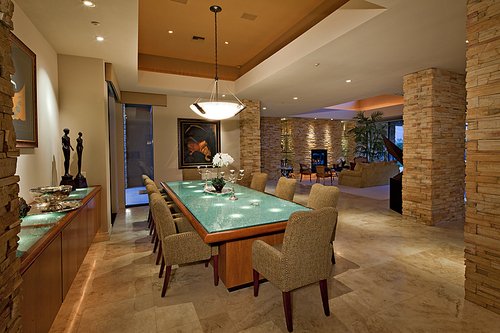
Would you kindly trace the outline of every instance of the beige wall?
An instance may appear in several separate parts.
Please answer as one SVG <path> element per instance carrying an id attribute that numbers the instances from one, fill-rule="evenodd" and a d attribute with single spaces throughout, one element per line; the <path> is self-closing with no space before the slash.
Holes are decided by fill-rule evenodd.
<path id="1" fill-rule="evenodd" d="M 19 196 L 30 202 L 32 201 L 28 191 L 30 187 L 58 184 L 60 180 L 62 155 L 60 138 L 63 134 L 59 125 L 58 88 L 58 78 L 57 55 L 55 51 L 35 27 L 14 1 L 15 7 L 13 19 L 14 23 L 13 33 L 35 53 L 37 58 L 37 98 L 38 120 L 38 148 L 24 148 L 20 149 L 21 154 L 17 164 L 17 173 L 20 177 L 20 191 Z"/>
<path id="2" fill-rule="evenodd" d="M 59 83 L 60 128 L 70 128 L 71 143 L 75 145 L 78 131 L 83 133 L 83 142 L 82 173 L 85 172 L 88 185 L 102 185 L 102 203 L 101 228 L 97 236 L 97 240 L 105 238 L 109 231 L 111 223 L 109 186 L 110 182 L 108 114 L 107 95 L 107 85 L 105 81 L 105 69 L 103 60 L 99 59 L 66 55 L 58 55 Z M 71 155 L 70 172 L 73 176 L 77 174 L 77 162 L 76 150 Z M 60 173 L 64 172 L 62 162 L 59 168 Z"/>
<path id="3" fill-rule="evenodd" d="M 182 179 L 182 173 L 178 166 L 178 145 L 177 122 L 177 118 L 198 119 L 204 119 L 193 112 L 188 106 L 194 101 L 192 98 L 168 96 L 167 107 L 153 106 L 153 134 L 154 156 L 154 178 L 157 185 L 162 181 L 177 181 Z M 239 149 L 239 116 L 233 118 L 221 121 L 221 151 L 230 154 L 235 161 L 230 168 L 239 169 L 240 162 Z"/>

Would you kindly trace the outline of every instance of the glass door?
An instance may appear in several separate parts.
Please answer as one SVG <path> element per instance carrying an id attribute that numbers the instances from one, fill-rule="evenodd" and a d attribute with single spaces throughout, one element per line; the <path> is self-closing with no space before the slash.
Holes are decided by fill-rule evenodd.
<path id="1" fill-rule="evenodd" d="M 152 107 L 143 105 L 130 105 L 126 104 L 124 107 L 124 135 L 125 175 L 125 202 L 126 206 L 139 205 L 148 204 L 148 197 L 145 191 L 142 175 L 144 174 L 153 179 L 153 143 L 152 120 Z"/>

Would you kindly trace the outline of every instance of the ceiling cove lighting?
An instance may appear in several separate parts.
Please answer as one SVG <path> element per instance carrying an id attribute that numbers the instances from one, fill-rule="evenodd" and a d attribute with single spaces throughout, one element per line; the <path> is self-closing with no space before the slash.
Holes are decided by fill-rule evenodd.
<path id="1" fill-rule="evenodd" d="M 84 0 L 82 2 L 85 6 L 90 7 L 95 7 L 95 5 L 92 1 Z"/>
<path id="2" fill-rule="evenodd" d="M 104 38 L 100 36 L 96 36 L 96 40 L 99 41 L 103 41 L 104 39 Z"/>
<path id="3" fill-rule="evenodd" d="M 214 5 L 209 8 L 215 14 L 215 79 L 209 101 L 205 102 L 201 102 L 202 97 L 200 96 L 190 107 L 194 112 L 203 117 L 209 119 L 220 120 L 229 118 L 235 116 L 247 107 L 231 92 L 231 94 L 237 102 L 219 101 L 219 90 L 218 67 L 217 30 L 217 13 L 221 12 L 222 8 L 218 5 Z"/>

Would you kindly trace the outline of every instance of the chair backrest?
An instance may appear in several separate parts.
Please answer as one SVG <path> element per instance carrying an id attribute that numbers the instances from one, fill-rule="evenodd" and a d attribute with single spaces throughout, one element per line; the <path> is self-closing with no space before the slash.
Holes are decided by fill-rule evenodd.
<path id="1" fill-rule="evenodd" d="M 354 163 L 367 163 L 368 161 L 366 157 L 362 156 L 358 156 L 354 158 Z"/>
<path id="2" fill-rule="evenodd" d="M 151 193 L 151 211 L 156 225 L 160 228 L 159 232 L 162 237 L 165 237 L 177 233 L 174 221 L 167 203 L 159 193 Z"/>
<path id="3" fill-rule="evenodd" d="M 289 276 L 285 278 L 288 288 L 292 289 L 321 280 L 329 278 L 331 263 L 332 247 L 330 244 L 330 237 L 337 222 L 337 211 L 331 207 L 326 207 L 317 210 L 307 211 L 301 211 L 291 214 L 286 226 L 283 243 L 281 251 L 287 264 L 287 273 Z"/>
<path id="4" fill-rule="evenodd" d="M 266 185 L 268 177 L 268 174 L 264 173 L 256 172 L 258 173 L 254 173 L 252 179 L 250 186 L 250 188 L 263 192 L 264 192 Z"/>
<path id="5" fill-rule="evenodd" d="M 300 172 L 305 172 L 310 171 L 310 168 L 305 165 L 306 164 L 299 163 L 300 168 Z"/>
<path id="6" fill-rule="evenodd" d="M 152 180 L 145 174 L 143 174 L 142 177 L 144 184 L 145 186 L 147 181 L 148 180 Z"/>
<path id="7" fill-rule="evenodd" d="M 325 166 L 320 165 L 316 165 L 316 173 L 319 174 L 324 174 L 325 172 Z"/>
<path id="8" fill-rule="evenodd" d="M 308 200 L 307 205 L 308 206 L 315 209 L 320 209 L 326 207 L 331 207 L 336 208 L 338 201 L 340 192 L 338 188 L 334 186 L 325 186 L 321 184 L 317 183 L 312 186 L 309 196 Z"/>
<path id="9" fill-rule="evenodd" d="M 197 168 L 193 169 L 182 169 L 182 176 L 184 181 L 193 180 L 201 180 L 201 174 L 199 173 Z"/>
<path id="10" fill-rule="evenodd" d="M 280 198 L 292 201 L 295 193 L 296 189 L 297 180 L 284 177 L 281 177 L 278 181 L 276 188 L 275 195 L 276 196 Z"/>

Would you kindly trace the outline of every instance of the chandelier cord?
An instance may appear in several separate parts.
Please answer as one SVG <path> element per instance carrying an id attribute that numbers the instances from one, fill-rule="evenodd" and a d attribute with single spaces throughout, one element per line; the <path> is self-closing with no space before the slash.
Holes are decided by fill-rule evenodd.
<path id="1" fill-rule="evenodd" d="M 218 100 L 218 95 L 219 91 L 218 86 L 218 40 L 217 21 L 217 11 L 214 12 L 215 16 L 215 81 L 216 94 L 215 96 L 217 102 Z"/>

